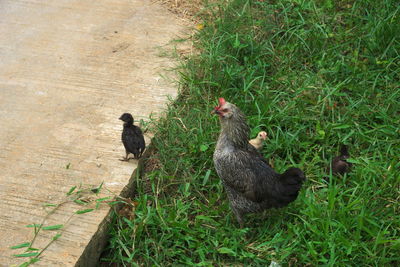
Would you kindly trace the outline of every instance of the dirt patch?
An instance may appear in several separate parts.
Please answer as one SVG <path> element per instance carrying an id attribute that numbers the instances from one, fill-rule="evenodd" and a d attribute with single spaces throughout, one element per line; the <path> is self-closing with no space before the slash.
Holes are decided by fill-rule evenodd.
<path id="1" fill-rule="evenodd" d="M 204 13 L 203 8 L 204 0 L 158 0 L 157 2 L 161 3 L 163 5 L 171 12 L 178 15 L 179 17 L 195 22 L 199 22 L 201 14 Z"/>
<path id="2" fill-rule="evenodd" d="M 151 172 L 153 171 L 161 168 L 161 163 L 158 157 L 157 156 L 157 150 L 153 149 L 153 150 L 149 156 L 146 160 L 144 166 L 144 172 L 146 173 Z"/>

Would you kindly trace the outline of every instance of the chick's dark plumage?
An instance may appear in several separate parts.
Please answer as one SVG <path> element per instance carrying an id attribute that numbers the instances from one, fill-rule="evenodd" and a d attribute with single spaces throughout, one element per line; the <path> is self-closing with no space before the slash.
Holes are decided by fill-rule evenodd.
<path id="1" fill-rule="evenodd" d="M 220 134 L 213 157 L 215 168 L 226 190 L 231 207 L 240 225 L 243 226 L 243 216 L 247 213 L 259 212 L 266 209 L 284 207 L 296 199 L 303 183 L 305 180 L 305 174 L 298 168 L 290 168 L 282 174 L 276 173 L 258 151 L 248 143 L 249 129 L 245 117 L 237 107 L 221 98 L 218 105 L 213 112 L 220 116 L 221 130 Z"/>
<path id="2" fill-rule="evenodd" d="M 128 155 L 130 153 L 134 155 L 134 158 L 140 158 L 145 150 L 145 142 L 143 134 L 140 128 L 134 125 L 134 120 L 131 114 L 127 113 L 123 113 L 119 119 L 124 122 L 122 136 L 121 134 L 121 139 L 125 148 L 126 156 L 122 160 L 126 161 L 129 160 Z"/>
<path id="3" fill-rule="evenodd" d="M 349 172 L 352 166 L 352 164 L 346 160 L 351 157 L 348 151 L 348 147 L 346 145 L 342 145 L 340 151 L 340 155 L 339 155 L 332 159 L 331 166 L 332 175 L 338 176 L 339 175 L 343 175 L 348 172 Z M 329 173 L 329 169 L 328 167 L 328 171 Z"/>

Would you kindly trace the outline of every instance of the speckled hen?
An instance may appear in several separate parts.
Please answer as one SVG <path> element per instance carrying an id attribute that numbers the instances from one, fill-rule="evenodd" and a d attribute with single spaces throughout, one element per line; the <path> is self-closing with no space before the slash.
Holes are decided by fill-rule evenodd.
<path id="1" fill-rule="evenodd" d="M 290 168 L 282 174 L 277 173 L 270 167 L 266 161 L 249 142 L 249 128 L 244 115 L 236 106 L 220 98 L 219 105 L 212 111 L 219 116 L 221 126 L 221 130 L 214 154 L 213 158 L 216 171 L 221 179 L 229 200 L 232 209 L 241 227 L 244 225 L 243 216 L 248 213 L 259 212 L 269 208 L 275 208 L 284 207 L 296 199 L 303 183 L 305 180 L 305 174 L 298 168 Z"/>
<path id="2" fill-rule="evenodd" d="M 123 161 L 127 161 L 129 160 L 128 156 L 130 152 L 133 154 L 135 159 L 140 158 L 145 150 L 145 142 L 144 137 L 140 128 L 134 125 L 134 120 L 131 114 L 127 113 L 123 113 L 119 119 L 124 122 L 122 135 L 121 136 L 122 141 L 125 148 L 126 154 L 125 158 L 121 159 Z"/>

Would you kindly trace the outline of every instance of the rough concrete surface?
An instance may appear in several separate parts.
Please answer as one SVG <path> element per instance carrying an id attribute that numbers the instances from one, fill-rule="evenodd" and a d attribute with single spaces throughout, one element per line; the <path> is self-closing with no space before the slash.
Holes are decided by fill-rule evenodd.
<path id="1" fill-rule="evenodd" d="M 104 187 L 116 194 L 121 192 L 137 165 L 137 161 L 123 162 L 117 160 L 125 155 L 120 139 L 122 124 L 118 119 L 123 112 L 131 112 L 136 120 L 147 119 L 152 112 L 158 112 L 165 107 L 168 95 L 175 97 L 177 89 L 160 76 L 164 69 L 172 66 L 172 59 L 160 56 L 160 49 L 182 33 L 185 24 L 156 3 L 148 0 L 105 0 L 101 1 L 85 0 L 1 0 L 0 5 L 0 258 L 0 266 L 20 265 L 25 260 L 11 255 L 21 253 L 24 249 L 10 250 L 10 246 L 30 241 L 33 236 L 33 229 L 24 226 L 35 223 L 41 223 L 47 212 L 43 203 L 59 203 L 73 185 L 98 185 L 104 181 Z M 62 236 L 44 252 L 41 259 L 35 266 L 73 266 L 78 262 L 87 245 L 98 230 L 110 208 L 105 204 L 95 211 L 70 217 L 76 210 L 85 208 L 73 203 L 67 203 L 61 207 L 45 221 L 43 225 L 65 224 Z M 87 266 L 95 262 L 101 246 L 94 244 L 80 260 L 79 265 Z M 42 249 L 56 232 L 43 230 L 35 242 L 34 247 Z"/>

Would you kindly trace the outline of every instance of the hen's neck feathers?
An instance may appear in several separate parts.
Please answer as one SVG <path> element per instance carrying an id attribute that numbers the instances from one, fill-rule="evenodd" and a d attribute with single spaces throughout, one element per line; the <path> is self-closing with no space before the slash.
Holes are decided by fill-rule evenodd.
<path id="1" fill-rule="evenodd" d="M 232 105 L 233 106 L 232 110 L 234 114 L 229 118 L 221 118 L 220 120 L 221 126 L 221 130 L 217 145 L 219 148 L 223 146 L 232 146 L 239 149 L 246 149 L 248 146 L 248 139 L 250 130 L 248 124 L 246 123 L 246 119 L 244 115 L 237 107 Z"/>

